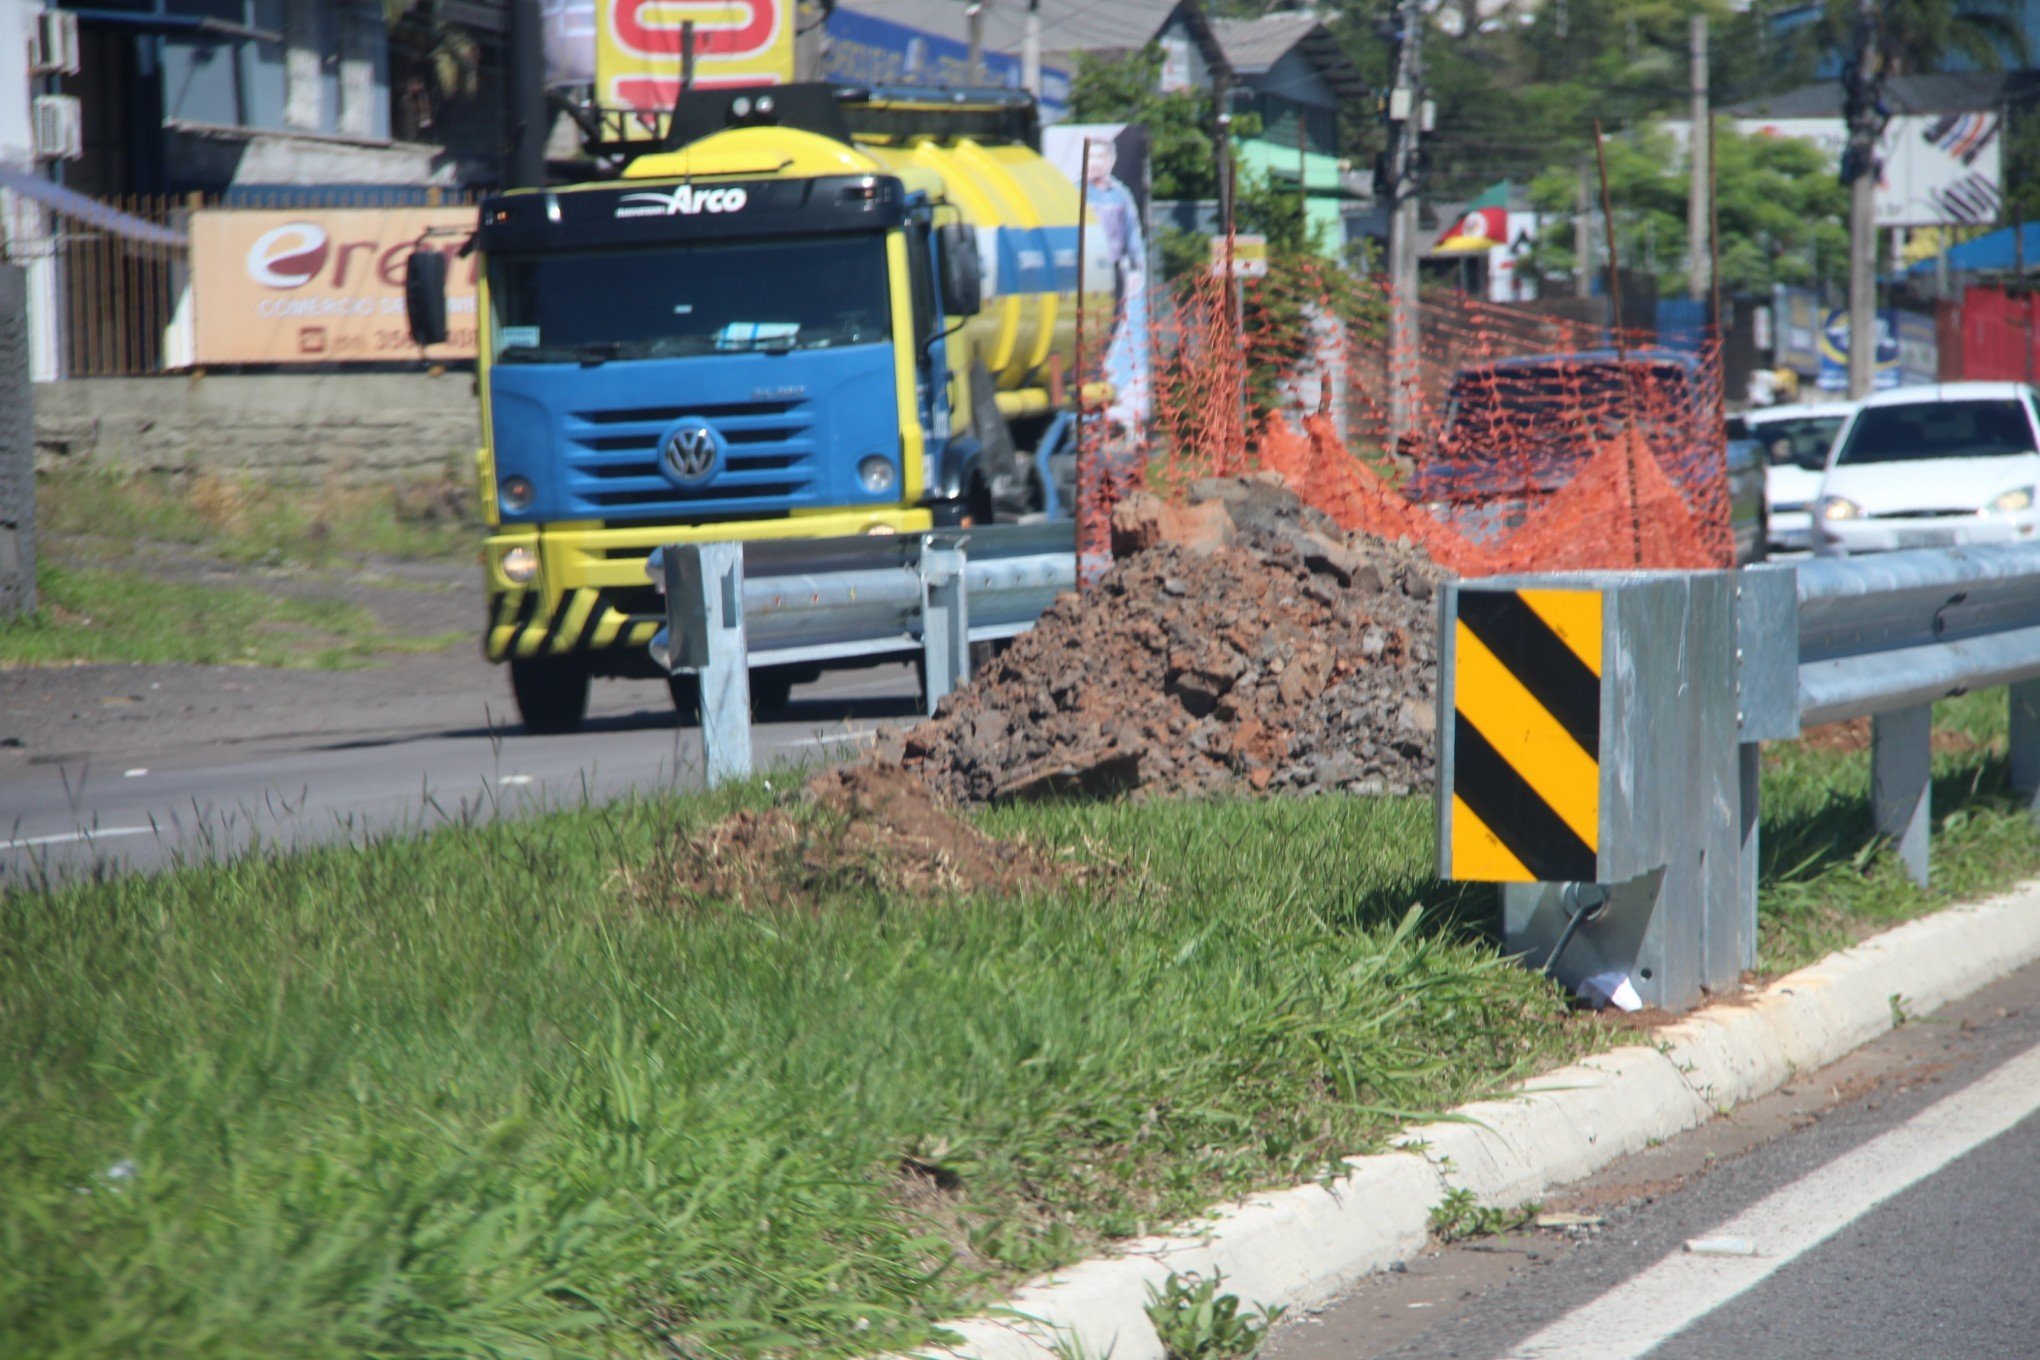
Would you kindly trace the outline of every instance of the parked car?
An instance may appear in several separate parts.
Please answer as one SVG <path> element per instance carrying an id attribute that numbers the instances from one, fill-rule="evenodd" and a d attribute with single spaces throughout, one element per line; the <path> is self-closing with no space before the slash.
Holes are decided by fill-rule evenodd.
<path id="1" fill-rule="evenodd" d="M 1765 465 L 1765 489 L 1768 548 L 1775 551 L 1810 549 L 1812 541 L 1812 511 L 1836 437 L 1858 404 L 1854 402 L 1827 402 L 1758 408 L 1730 418 L 1730 438 L 1752 438 L 1762 451 Z"/>
<path id="2" fill-rule="evenodd" d="M 2028 385 L 2004 382 L 1970 382 L 1898 389 L 1871 396 L 1849 421 L 1832 451 L 1816 509 L 1814 550 L 1829 555 L 1989 542 L 2030 541 L 2040 534 L 2040 506 L 2036 506 L 2036 487 L 2040 487 L 2040 399 Z"/>
<path id="3" fill-rule="evenodd" d="M 1599 442 L 1633 424 L 1670 476 L 1690 493 L 1721 467 L 1725 451 L 1710 392 L 1695 357 L 1679 351 L 1642 349 L 1620 356 L 1612 349 L 1511 358 L 1462 367 L 1453 377 L 1443 433 L 1413 475 L 1409 494 L 1437 516 L 1477 542 L 1491 540 L 1522 524 L 1532 506 L 1567 483 Z M 1742 561 L 1761 547 L 1762 496 L 1754 494 L 1755 478 L 1747 476 L 1734 527 Z"/>

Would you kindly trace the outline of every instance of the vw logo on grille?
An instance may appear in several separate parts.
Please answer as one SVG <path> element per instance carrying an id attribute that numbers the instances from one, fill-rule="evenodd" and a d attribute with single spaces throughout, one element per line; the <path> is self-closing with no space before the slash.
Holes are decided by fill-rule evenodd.
<path id="1" fill-rule="evenodd" d="M 722 440 L 712 426 L 698 418 L 681 422 L 666 433 L 660 444 L 661 465 L 668 476 L 682 486 L 698 485 L 708 480 L 716 471 L 722 450 Z"/>

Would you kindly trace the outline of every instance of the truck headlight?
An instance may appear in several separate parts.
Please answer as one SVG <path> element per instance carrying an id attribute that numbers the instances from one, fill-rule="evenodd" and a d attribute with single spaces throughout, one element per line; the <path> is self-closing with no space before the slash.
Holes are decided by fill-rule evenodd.
<path id="1" fill-rule="evenodd" d="M 1986 507 L 1988 511 L 1996 513 L 2011 513 L 2028 509 L 2034 504 L 2035 488 L 2028 486 L 2007 491 L 1992 499 Z"/>
<path id="2" fill-rule="evenodd" d="M 503 480 L 500 487 L 500 497 L 505 510 L 515 513 L 529 509 L 535 499 L 535 488 L 527 478 L 513 474 Z"/>
<path id="3" fill-rule="evenodd" d="M 1854 519 L 1863 516 L 1862 506 L 1844 497 L 1829 497 L 1822 501 L 1820 507 L 1821 518 L 1828 521 L 1838 521 Z"/>
<path id="4" fill-rule="evenodd" d="M 881 494 L 890 491 L 895 484 L 896 474 L 893 463 L 882 455 L 869 455 L 858 463 L 858 476 L 863 487 L 868 493 Z"/>
<path id="5" fill-rule="evenodd" d="M 503 553 L 499 565 L 503 577 L 513 585 L 525 585 L 535 578 L 538 568 L 538 557 L 530 547 L 514 546 Z"/>

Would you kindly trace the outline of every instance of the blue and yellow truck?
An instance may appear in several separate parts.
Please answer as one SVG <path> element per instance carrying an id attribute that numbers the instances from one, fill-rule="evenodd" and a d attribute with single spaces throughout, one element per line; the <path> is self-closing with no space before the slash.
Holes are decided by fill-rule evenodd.
<path id="1" fill-rule="evenodd" d="M 645 646 L 665 615 L 643 566 L 661 543 L 892 534 L 1042 515 L 1067 495 L 1074 457 L 1057 454 L 1075 337 L 1079 198 L 1071 182 L 1039 154 L 1035 108 L 1023 94 L 789 86 L 686 92 L 655 143 L 613 139 L 619 177 L 486 198 L 468 249 L 480 253 L 478 388 L 483 438 L 476 469 L 487 524 L 485 655 L 505 664 L 527 729 L 558 733 L 583 722 L 591 677 L 659 677 Z M 425 242 L 413 257 L 409 285 L 414 334 L 428 342 L 443 314 L 444 254 Z M 753 696 L 765 707 L 817 672 L 754 673 Z"/>

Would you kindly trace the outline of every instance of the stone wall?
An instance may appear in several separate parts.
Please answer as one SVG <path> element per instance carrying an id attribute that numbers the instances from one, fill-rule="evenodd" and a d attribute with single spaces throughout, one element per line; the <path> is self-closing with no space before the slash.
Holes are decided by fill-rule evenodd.
<path id="1" fill-rule="evenodd" d="M 35 498 L 31 408 L 33 387 L 29 380 L 29 345 L 24 274 L 19 266 L 0 264 L 0 620 L 35 609 Z"/>
<path id="2" fill-rule="evenodd" d="M 118 471 L 234 473 L 296 483 L 401 481 L 449 474 L 468 480 L 480 434 L 472 372 L 450 371 L 436 376 L 423 373 L 326 373 L 77 379 L 37 385 L 35 392 L 35 449 L 38 469 L 87 466 Z"/>

